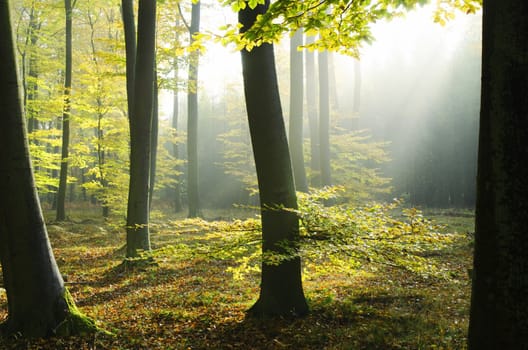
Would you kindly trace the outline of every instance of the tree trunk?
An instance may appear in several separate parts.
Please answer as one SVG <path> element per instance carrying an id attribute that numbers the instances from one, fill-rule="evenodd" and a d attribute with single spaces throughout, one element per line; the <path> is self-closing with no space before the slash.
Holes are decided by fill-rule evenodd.
<path id="1" fill-rule="evenodd" d="M 132 113 L 134 97 L 134 80 L 135 72 L 136 50 L 136 35 L 133 0 L 122 0 L 121 8 L 123 20 L 125 43 L 126 59 L 126 70 L 127 92 L 128 114 L 130 119 L 131 112 Z"/>
<path id="2" fill-rule="evenodd" d="M 173 62 L 174 78 L 173 101 L 172 127 L 175 131 L 175 140 L 173 143 L 172 154 L 175 160 L 179 160 L 178 120 L 179 118 L 179 107 L 178 74 L 179 70 L 177 57 L 175 57 Z M 182 208 L 181 191 L 181 176 L 178 175 L 181 171 L 181 167 L 177 164 L 174 169 L 176 174 L 176 182 L 174 188 L 174 208 L 175 212 L 180 212 L 184 209 Z M 180 41 L 179 40 L 179 36 L 180 35 L 176 34 L 176 42 Z M 176 26 L 179 26 L 179 21 L 177 21 Z"/>
<path id="3" fill-rule="evenodd" d="M 153 96 L 152 119 L 151 144 L 150 174 L 149 202 L 149 211 L 152 206 L 152 203 L 155 186 L 156 179 L 157 159 L 158 137 L 159 129 L 159 113 L 158 94 L 159 88 L 158 90 L 157 68 L 155 68 L 154 73 Z"/>
<path id="4" fill-rule="evenodd" d="M 61 158 L 58 193 L 57 195 L 56 220 L 58 221 L 62 221 L 66 219 L 65 207 L 65 202 L 67 187 L 68 165 L 69 149 L 70 127 L 70 122 L 71 110 L 70 101 L 72 81 L 72 7 L 71 0 L 64 0 L 66 17 L 65 34 L 65 72 L 64 95 L 64 103 L 62 121 L 62 137 Z"/>
<path id="5" fill-rule="evenodd" d="M 273 46 L 268 43 L 249 51 L 242 50 L 242 58 L 245 98 L 258 182 L 261 205 L 262 223 L 263 255 L 278 253 L 285 253 L 284 248 L 285 243 L 294 252 L 298 250 L 299 228 L 296 214 L 280 208 L 296 209 L 297 204 L 292 171 L 276 76 Z M 259 299 L 248 312 L 256 316 L 303 315 L 309 311 L 303 292 L 301 276 L 301 263 L 298 255 L 276 264 L 271 264 L 265 259 L 262 264 L 261 286 Z M 242 31 L 252 26 L 258 14 L 263 14 L 269 6 L 269 0 L 264 5 L 260 5 L 253 9 L 247 8 L 239 12 L 239 21 L 243 26 Z"/>
<path id="6" fill-rule="evenodd" d="M 289 133 L 289 142 L 293 166 L 296 190 L 304 192 L 308 192 L 308 187 L 305 170 L 304 162 L 303 141 L 303 99 L 304 95 L 303 68 L 303 55 L 302 51 L 298 51 L 298 47 L 303 45 L 303 35 L 302 30 L 298 30 L 290 40 L 290 110 Z"/>
<path id="7" fill-rule="evenodd" d="M 197 89 L 198 91 L 198 75 L 199 55 L 199 51 L 193 51 L 190 55 L 188 78 L 188 119 L 187 130 L 188 176 L 187 187 L 189 211 L 188 216 L 189 218 L 200 216 L 199 190 L 198 183 L 198 98 Z M 194 40 L 192 36 L 199 31 L 200 23 L 200 2 L 192 3 L 191 23 L 189 29 L 190 38 L 191 44 Z"/>
<path id="8" fill-rule="evenodd" d="M 328 60 L 328 51 L 321 51 L 318 56 L 319 78 L 319 126 L 320 158 L 321 180 L 321 186 L 331 186 L 331 181 L 330 149 L 329 131 L 330 133 L 330 116 L 329 93 L 329 83 Z"/>
<path id="9" fill-rule="evenodd" d="M 81 326 L 94 327 L 93 323 L 72 312 L 77 310 L 65 287 L 52 252 L 42 214 L 30 162 L 24 118 L 22 112 L 22 99 L 18 80 L 13 37 L 7 0 L 0 0 L 0 56 L 3 60 L 0 66 L 0 105 L 2 124 L 0 131 L 0 197 L 4 199 L 0 203 L 0 258 L 2 266 L 4 286 L 6 290 L 8 303 L 8 318 L 2 328 L 9 333 L 20 333 L 24 336 L 41 337 L 56 334 L 71 334 L 88 329 Z"/>
<path id="10" fill-rule="evenodd" d="M 38 98 L 38 63 L 37 50 L 38 32 L 40 29 L 41 24 L 39 21 L 35 8 L 35 4 L 33 1 L 30 13 L 28 35 L 26 42 L 29 43 L 29 52 L 27 80 L 26 94 L 24 99 L 25 103 L 24 104 L 27 115 L 28 123 L 27 127 L 29 133 L 31 133 L 38 128 L 38 108 L 36 108 L 36 101 Z"/>
<path id="11" fill-rule="evenodd" d="M 353 98 L 352 117 L 351 126 L 352 130 L 359 130 L 361 127 L 360 115 L 361 95 L 362 78 L 361 75 L 361 64 L 359 59 L 354 59 L 354 83 Z"/>
<path id="12" fill-rule="evenodd" d="M 526 234 L 526 217 L 528 210 L 528 43 L 528 3 L 524 0 L 484 0 L 483 25 L 482 86 L 478 165 L 475 250 L 469 332 L 469 349 L 524 349 L 528 343 L 528 240 Z"/>
<path id="13" fill-rule="evenodd" d="M 150 250 L 149 217 L 149 197 L 152 119 L 154 71 L 155 61 L 155 35 L 156 1 L 140 0 L 139 4 L 138 19 L 137 50 L 134 85 L 134 93 L 133 108 L 130 117 L 131 152 L 130 159 L 130 181 L 127 214 L 127 257 L 134 257 L 138 255 L 138 250 Z"/>
<path id="14" fill-rule="evenodd" d="M 306 69 L 306 91 L 307 109 L 310 133 L 310 170 L 311 174 L 310 179 L 310 183 L 312 187 L 319 187 L 321 183 L 320 178 L 320 164 L 319 141 L 319 125 L 316 98 L 317 85 L 316 83 L 315 54 L 312 52 L 306 52 L 306 59 L 305 63 Z M 314 41 L 314 37 L 308 37 L 306 41 L 308 44 Z"/>
<path id="15" fill-rule="evenodd" d="M 335 67 L 334 60 L 334 56 L 332 52 L 327 52 L 328 71 L 329 77 L 329 99 L 331 103 L 331 109 L 337 111 L 339 110 L 339 99 L 337 91 L 337 85 Z"/>
<path id="16" fill-rule="evenodd" d="M 361 87 L 362 83 L 361 78 L 361 65 L 359 60 L 355 58 L 354 63 L 354 87 L 353 106 L 353 110 L 354 116 L 359 115 L 360 106 L 361 100 Z"/>

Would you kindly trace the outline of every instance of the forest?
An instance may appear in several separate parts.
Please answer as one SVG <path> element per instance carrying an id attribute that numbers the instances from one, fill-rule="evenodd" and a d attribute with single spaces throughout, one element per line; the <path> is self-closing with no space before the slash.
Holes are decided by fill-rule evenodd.
<path id="1" fill-rule="evenodd" d="M 301 1 L 239 0 L 0 0 L 0 265 L 0 349 L 525 349 L 528 342 L 528 262 L 525 218 L 528 211 L 528 5 L 524 0 L 305 0 Z"/>

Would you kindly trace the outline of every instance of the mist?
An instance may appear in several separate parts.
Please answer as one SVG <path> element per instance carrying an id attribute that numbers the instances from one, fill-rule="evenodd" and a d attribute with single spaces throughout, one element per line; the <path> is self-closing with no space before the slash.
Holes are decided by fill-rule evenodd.
<path id="1" fill-rule="evenodd" d="M 444 26 L 434 23 L 432 9 L 425 7 L 409 13 L 405 17 L 373 25 L 372 31 L 375 40 L 362 46 L 359 59 L 330 53 L 329 60 L 330 138 L 332 162 L 332 185 L 345 186 L 345 199 L 354 201 L 403 199 L 406 203 L 415 206 L 472 208 L 475 200 L 475 185 L 480 79 L 481 15 L 459 15 Z M 209 44 L 207 52 L 200 58 L 199 91 L 200 124 L 199 151 L 201 199 L 208 206 L 228 207 L 233 204 L 257 204 L 255 175 L 245 112 L 239 53 L 218 44 Z M 290 87 L 289 74 L 289 37 L 275 45 L 276 63 L 285 123 L 288 128 Z M 309 178 L 318 175 L 310 167 L 310 127 L 307 114 L 307 100 L 305 87 L 304 110 L 304 160 Z M 171 119 L 172 98 L 162 97 L 164 119 Z M 180 109 L 185 111 L 185 91 L 180 91 Z M 316 66 L 318 54 L 304 50 L 304 57 L 314 54 Z M 228 15 L 222 11 L 221 21 L 229 20 Z M 179 128 L 185 130 L 184 117 Z M 317 69 L 315 79 L 318 83 Z"/>

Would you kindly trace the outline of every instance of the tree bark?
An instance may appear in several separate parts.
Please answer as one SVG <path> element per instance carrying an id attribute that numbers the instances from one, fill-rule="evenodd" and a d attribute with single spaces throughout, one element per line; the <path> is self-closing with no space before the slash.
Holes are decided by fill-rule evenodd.
<path id="1" fill-rule="evenodd" d="M 353 105 L 353 109 L 354 117 L 359 117 L 360 106 L 361 100 L 361 87 L 362 83 L 361 78 L 361 65 L 359 59 L 355 59 L 354 62 L 354 86 Z"/>
<path id="2" fill-rule="evenodd" d="M 28 27 L 28 37 L 25 42 L 29 45 L 29 58 L 27 63 L 28 69 L 27 78 L 27 82 L 25 85 L 26 94 L 24 96 L 24 106 L 27 114 L 28 124 L 27 126 L 29 134 L 38 129 L 38 108 L 36 108 L 36 101 L 38 98 L 38 78 L 39 76 L 37 51 L 38 33 L 41 26 L 35 6 L 35 2 L 32 2 L 32 7 L 30 11 L 30 15 Z"/>
<path id="3" fill-rule="evenodd" d="M 62 121 L 62 137 L 61 158 L 58 193 L 57 196 L 56 221 L 62 221 L 66 219 L 65 202 L 67 187 L 68 165 L 70 130 L 70 124 L 71 110 L 70 101 L 72 81 L 72 5 L 71 0 L 64 0 L 66 20 L 65 29 L 65 72 L 64 95 L 64 101 Z"/>
<path id="4" fill-rule="evenodd" d="M 134 93 L 133 108 L 130 117 L 131 152 L 130 159 L 130 179 L 127 216 L 127 257 L 134 257 L 138 255 L 138 250 L 150 250 L 149 215 L 149 198 L 152 120 L 155 55 L 155 35 L 156 1 L 140 0 L 139 5 L 138 18 L 137 51 L 134 84 Z"/>
<path id="5" fill-rule="evenodd" d="M 303 98 L 304 93 L 303 70 L 303 55 L 302 51 L 298 51 L 298 47 L 303 45 L 303 35 L 302 30 L 298 30 L 290 40 L 290 110 L 289 133 L 289 142 L 292 160 L 296 190 L 304 192 L 308 192 L 308 186 L 306 176 L 304 163 L 303 138 Z"/>
<path id="6" fill-rule="evenodd" d="M 0 195 L 3 199 L 0 203 L 0 257 L 8 304 L 8 318 L 2 329 L 8 333 L 19 333 L 28 337 L 40 337 L 58 334 L 73 334 L 81 331 L 80 316 L 71 313 L 75 306 L 65 287 L 50 245 L 35 185 L 29 154 L 25 122 L 22 111 L 22 100 L 18 78 L 14 47 L 14 42 L 7 0 L 0 0 L 0 56 L 2 60 L 0 67 L 0 105 L 2 124 L 0 131 Z"/>
<path id="7" fill-rule="evenodd" d="M 198 88 L 198 75 L 199 55 L 199 51 L 193 51 L 190 55 L 188 78 L 188 114 L 187 127 L 188 179 L 187 184 L 188 202 L 189 208 L 188 217 L 192 218 L 200 215 L 199 191 L 198 154 L 198 96 L 197 92 Z M 189 30 L 191 44 L 194 40 L 193 36 L 199 31 L 200 23 L 200 2 L 192 3 L 191 22 Z"/>
<path id="8" fill-rule="evenodd" d="M 468 349 L 522 349 L 528 344 L 528 240 L 526 234 L 526 217 L 528 210 L 528 43 L 528 3 L 523 0 L 484 0 L 483 25 L 482 84 L 477 185 L 476 228 L 474 265 L 468 344 Z"/>
<path id="9" fill-rule="evenodd" d="M 263 256 L 275 253 L 285 253 L 284 244 L 293 250 L 288 254 L 295 253 L 298 248 L 299 232 L 298 219 L 295 213 L 284 209 L 297 209 L 297 203 L 292 171 L 276 76 L 273 48 L 272 44 L 265 44 L 250 51 L 242 50 L 242 57 L 244 88 L 249 125 L 258 181 L 261 206 L 262 222 Z M 251 315 L 268 316 L 304 315 L 309 311 L 303 292 L 301 276 L 301 264 L 299 256 L 292 256 L 275 265 L 264 259 L 262 265 L 261 286 L 259 299 L 248 311 Z M 239 22 L 243 25 L 242 32 L 252 26 L 258 14 L 263 14 L 269 6 L 269 0 L 263 5 L 259 5 L 253 10 L 248 7 L 239 12 Z"/>
<path id="10" fill-rule="evenodd" d="M 335 70 L 334 56 L 332 52 L 327 52 L 328 71 L 329 77 L 329 100 L 331 103 L 331 109 L 337 111 L 339 110 L 339 97 L 337 91 L 336 71 Z"/>
<path id="11" fill-rule="evenodd" d="M 328 59 L 328 52 L 323 51 L 318 54 L 319 80 L 319 141 L 321 181 L 321 186 L 331 186 L 330 141 L 329 137 L 330 127 L 330 115 L 329 92 L 329 82 Z"/>
<path id="12" fill-rule="evenodd" d="M 173 62 L 174 78 L 173 101 L 172 127 L 175 131 L 175 140 L 173 143 L 172 154 L 175 160 L 179 160 L 179 145 L 178 134 L 179 107 L 178 74 L 179 70 L 177 57 L 175 57 Z M 180 212 L 184 209 L 182 208 L 181 189 L 181 176 L 175 175 L 176 181 L 174 188 L 174 208 L 175 212 Z M 176 174 L 179 174 L 181 171 L 181 167 L 177 164 L 174 169 Z M 177 33 L 176 37 L 176 41 L 179 41 L 179 36 Z M 179 23 L 177 20 L 177 27 Z"/>
<path id="13" fill-rule="evenodd" d="M 133 0 L 122 0 L 121 7 L 123 21 L 125 42 L 126 66 L 127 95 L 128 111 L 129 119 L 132 112 L 134 97 L 134 80 L 135 72 L 136 50 L 136 35 Z"/>
<path id="14" fill-rule="evenodd" d="M 320 176 L 320 163 L 319 140 L 319 125 L 316 98 L 317 100 L 317 92 L 315 61 L 315 54 L 312 52 L 306 52 L 306 59 L 305 63 L 306 75 L 306 90 L 307 110 L 310 133 L 310 185 L 313 187 L 318 187 L 321 185 Z M 306 41 L 308 44 L 314 41 L 314 37 L 308 37 Z"/>
<path id="15" fill-rule="evenodd" d="M 151 143 L 151 150 L 150 169 L 149 208 L 149 212 L 152 205 L 152 203 L 156 180 L 157 162 L 157 157 L 159 130 L 159 104 L 158 98 L 159 88 L 158 90 L 157 67 L 154 71 L 153 96 L 152 118 Z"/>

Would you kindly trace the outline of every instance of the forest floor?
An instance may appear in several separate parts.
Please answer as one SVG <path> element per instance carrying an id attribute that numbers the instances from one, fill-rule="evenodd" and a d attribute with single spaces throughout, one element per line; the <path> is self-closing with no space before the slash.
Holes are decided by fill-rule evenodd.
<path id="1" fill-rule="evenodd" d="M 329 265 L 322 274 L 304 276 L 304 289 L 312 312 L 308 316 L 298 319 L 259 320 L 246 317 L 245 312 L 258 297 L 259 281 L 257 272 L 242 279 L 234 279 L 229 269 L 233 262 L 197 255 L 192 258 L 177 255 L 177 247 L 202 237 L 207 223 L 198 220 L 168 221 L 154 228 L 152 236 L 153 245 L 159 252 L 154 259 L 127 268 L 123 263 L 123 245 L 125 241 L 123 230 L 92 219 L 84 219 L 58 224 L 49 223 L 48 228 L 57 261 L 67 280 L 67 285 L 82 312 L 95 319 L 100 327 L 112 332 L 114 336 L 99 334 L 88 337 L 57 338 L 46 340 L 23 340 L 15 337 L 0 339 L 0 349 L 307 349 L 465 349 L 470 289 L 469 269 L 472 255 L 471 234 L 462 242 L 458 242 L 448 251 L 435 252 L 431 257 L 448 263 L 451 279 L 441 280 L 421 277 L 401 269 L 366 265 L 350 273 L 343 274 Z M 473 232 L 473 217 L 453 211 L 430 213 L 437 223 L 447 224 L 447 231 Z M 6 292 L 0 289 L 0 319 L 6 317 Z"/>

